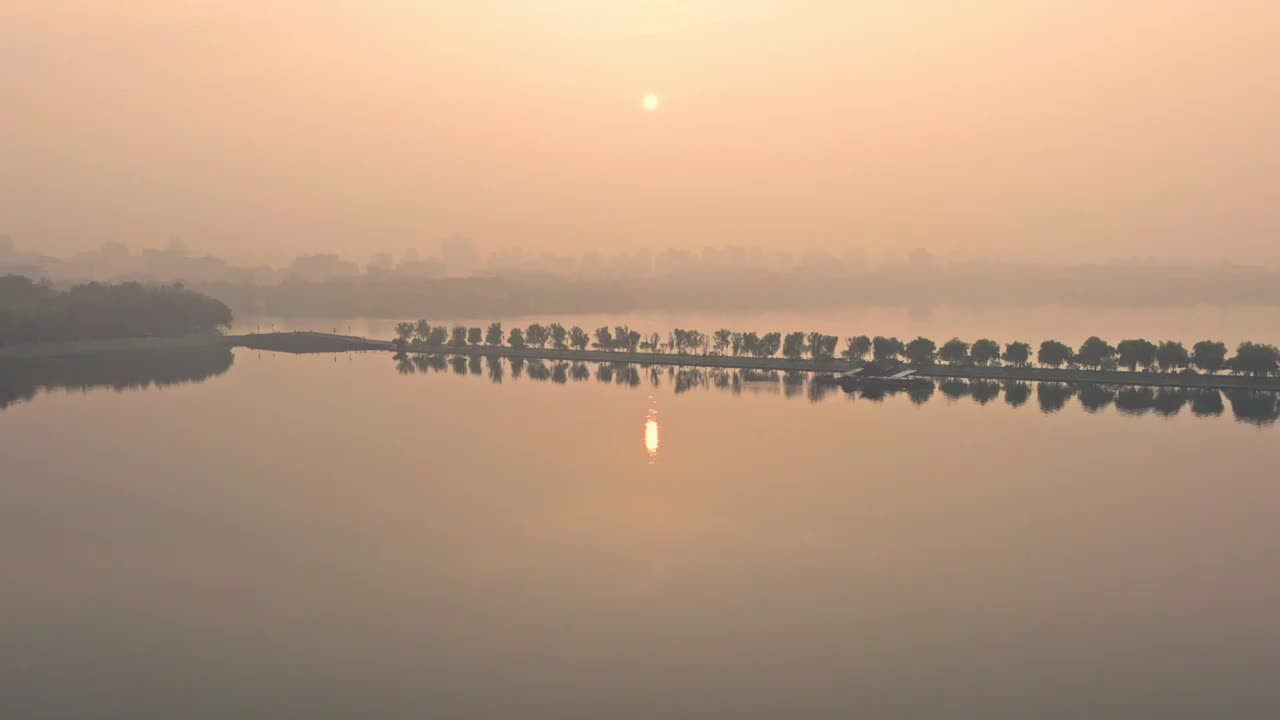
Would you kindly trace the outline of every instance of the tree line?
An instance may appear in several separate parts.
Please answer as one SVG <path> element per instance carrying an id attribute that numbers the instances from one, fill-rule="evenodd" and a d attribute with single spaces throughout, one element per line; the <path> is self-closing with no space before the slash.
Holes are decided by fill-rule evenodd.
<path id="1" fill-rule="evenodd" d="M 232 323 L 232 312 L 222 302 L 179 285 L 147 286 L 134 282 L 115 284 L 86 283 L 61 292 L 46 282 L 37 282 L 19 274 L 0 277 L 0 345 L 80 340 L 170 336 L 215 333 Z"/>
<path id="2" fill-rule="evenodd" d="M 1280 372 L 1280 350 L 1273 345 L 1242 341 L 1231 357 L 1225 343 L 1207 340 L 1195 343 L 1189 351 L 1181 342 L 1168 340 L 1157 343 L 1143 339 L 1126 339 L 1113 346 L 1096 336 L 1087 338 L 1077 349 L 1056 340 L 1046 340 L 1036 349 L 1028 342 L 1014 341 L 1002 345 L 987 337 L 970 343 L 955 337 L 940 345 L 922 336 L 906 342 L 894 337 L 860 335 L 846 338 L 842 348 L 838 337 L 817 332 L 738 332 L 723 328 L 712 333 L 676 328 L 664 340 L 657 332 L 645 336 L 625 325 L 600 327 L 590 333 L 577 326 L 566 329 L 561 323 L 534 324 L 505 331 L 501 322 L 494 322 L 485 329 L 460 325 L 449 328 L 421 320 L 396 324 L 397 346 L 405 350 L 437 349 L 452 346 L 498 346 L 633 352 L 643 351 L 682 354 L 706 354 L 767 358 L 779 355 L 788 359 L 832 360 L 837 357 L 851 362 L 880 361 L 904 361 L 917 365 L 999 366 L 1125 370 L 1169 373 L 1195 371 L 1212 374 L 1225 371 L 1260 376 Z"/>

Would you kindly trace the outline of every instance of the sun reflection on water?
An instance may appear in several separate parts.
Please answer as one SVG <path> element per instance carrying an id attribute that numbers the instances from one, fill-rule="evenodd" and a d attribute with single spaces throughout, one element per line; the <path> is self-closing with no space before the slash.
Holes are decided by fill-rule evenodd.
<path id="1" fill-rule="evenodd" d="M 651 407 L 646 414 L 646 419 L 644 429 L 644 442 L 647 453 L 651 462 L 656 460 L 659 444 L 659 428 L 657 418 L 657 410 Z"/>

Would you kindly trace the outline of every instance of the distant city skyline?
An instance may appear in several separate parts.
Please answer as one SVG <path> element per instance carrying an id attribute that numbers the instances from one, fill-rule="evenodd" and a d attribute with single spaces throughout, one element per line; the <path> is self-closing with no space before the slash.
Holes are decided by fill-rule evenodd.
<path id="1" fill-rule="evenodd" d="M 455 233 L 445 237 L 436 245 L 371 251 L 367 258 L 320 250 L 289 257 L 280 262 L 256 262 L 208 253 L 175 235 L 153 248 L 109 241 L 94 249 L 61 255 L 38 252 L 15 241 L 12 236 L 0 234 L 0 274 L 12 273 L 51 278 L 58 282 L 135 279 L 156 282 L 176 280 L 268 284 L 287 279 L 321 282 L 335 278 L 378 275 L 421 279 L 532 274 L 572 275 L 581 274 L 638 277 L 695 271 L 702 272 L 763 270 L 788 272 L 809 270 L 827 275 L 853 274 L 897 267 L 988 265 L 1020 265 L 1064 268 L 1085 265 L 1207 269 L 1229 266 L 1251 266 L 1247 263 L 1185 263 L 1158 257 L 1116 259 L 1094 263 L 1079 261 L 1071 263 L 965 254 L 939 255 L 925 247 L 906 248 L 876 257 L 857 247 L 834 252 L 820 247 L 772 250 L 754 246 L 728 245 L 685 249 L 681 248 L 589 249 L 577 254 L 531 253 L 520 247 L 487 248 L 466 235 Z M 1264 264 L 1254 264 L 1261 269 L 1274 269 Z"/>

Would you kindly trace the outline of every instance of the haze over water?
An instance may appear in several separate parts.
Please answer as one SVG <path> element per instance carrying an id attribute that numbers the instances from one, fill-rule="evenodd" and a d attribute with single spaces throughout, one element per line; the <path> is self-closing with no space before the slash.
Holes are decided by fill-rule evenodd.
<path id="1" fill-rule="evenodd" d="M 673 718 L 1175 720 L 1280 718 L 1280 394 L 1241 389 L 1274 382 L 1280 337 L 1280 3 L 1275 0 L 802 0 L 431 0 L 73 0 L 0 0 L 0 686 L 0 720 Z M 855 377 L 523 360 L 545 335 L 511 330 L 550 322 L 623 331 L 601 347 L 655 348 L 675 329 L 747 332 L 740 350 L 796 357 L 808 331 L 810 358 L 832 357 L 828 335 L 918 339 L 908 356 L 919 367 L 950 339 L 1028 342 L 1037 362 L 1066 371 L 982 368 L 995 380 L 928 379 L 880 364 Z M 386 340 L 422 318 L 395 348 L 435 349 L 445 328 L 513 359 L 379 352 L 287 356 L 229 345 L 296 349 L 384 346 L 313 335 L 223 339 L 216 332 L 329 331 Z M 1097 368 L 1151 366 L 1244 373 L 1220 393 L 1201 375 L 1187 388 L 1002 382 L 1012 377 L 1153 380 Z M 944 368 L 965 362 L 953 343 Z"/>
<path id="2" fill-rule="evenodd" d="M 873 717 L 1266 717 L 1280 710 L 1280 694 L 1259 679 L 1280 671 L 1280 636 L 1273 630 L 1280 585 L 1271 557 L 1280 492 L 1266 468 L 1276 464 L 1277 427 L 1232 422 L 1230 405 L 1220 417 L 1085 412 L 1077 400 L 1043 415 L 1034 393 L 1022 407 L 937 394 L 919 406 L 902 393 L 877 402 L 833 391 L 818 403 L 778 382 L 745 381 L 737 393 L 708 385 L 678 392 L 674 374 L 639 369 L 637 388 L 601 381 L 597 365 L 585 382 L 541 382 L 503 362 L 499 384 L 480 363 L 401 374 L 387 353 L 291 356 L 238 349 L 231 365 L 207 363 L 203 382 L 141 391 L 44 392 L 0 412 L 7 473 L 0 490 L 0 572 L 22 580 L 5 593 L 4 714 L 16 717 L 201 717 L 377 715 L 381 717 L 752 717 L 854 715 Z"/>

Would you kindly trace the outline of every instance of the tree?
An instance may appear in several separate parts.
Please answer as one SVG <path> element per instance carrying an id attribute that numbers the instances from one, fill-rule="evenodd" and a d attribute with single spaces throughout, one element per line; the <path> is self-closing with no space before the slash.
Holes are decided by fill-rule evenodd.
<path id="1" fill-rule="evenodd" d="M 585 350 L 590 340 L 588 335 L 580 326 L 574 326 L 568 331 L 569 345 L 575 349 L 580 351 Z"/>
<path id="2" fill-rule="evenodd" d="M 809 332 L 805 339 L 805 346 L 812 359 L 819 359 L 822 352 L 822 346 L 824 335 L 819 332 Z"/>
<path id="3" fill-rule="evenodd" d="M 1145 340 L 1138 340 L 1138 352 L 1137 357 L 1138 363 L 1144 370 L 1148 370 L 1155 366 L 1158 348 L 1155 344 Z"/>
<path id="4" fill-rule="evenodd" d="M 902 354 L 905 348 L 901 341 L 894 337 L 887 337 L 876 336 L 872 342 L 872 352 L 875 360 L 886 360 L 895 359 Z"/>
<path id="5" fill-rule="evenodd" d="M 772 332 L 766 334 L 757 341 L 755 356 L 762 358 L 772 357 L 777 354 L 781 347 L 782 343 L 782 336 L 780 332 Z"/>
<path id="6" fill-rule="evenodd" d="M 395 329 L 397 339 L 402 343 L 406 343 L 416 330 L 415 324 L 411 322 L 401 322 L 396 324 Z"/>
<path id="7" fill-rule="evenodd" d="M 526 346 L 526 342 L 524 334 L 520 328 L 516 327 L 511 329 L 507 342 L 509 346 L 515 349 L 521 349 Z"/>
<path id="8" fill-rule="evenodd" d="M 1037 355 L 1037 361 L 1042 365 L 1053 367 L 1059 367 L 1071 361 L 1074 355 L 1072 350 L 1069 346 L 1057 341 L 1049 340 L 1042 343 Z"/>
<path id="9" fill-rule="evenodd" d="M 872 344 L 871 339 L 866 336 L 856 336 L 847 338 L 847 346 L 844 355 L 847 360 L 851 361 L 860 361 L 864 360 L 867 354 L 871 350 Z"/>
<path id="10" fill-rule="evenodd" d="M 733 339 L 733 332 L 724 328 L 714 331 L 713 338 L 713 348 L 717 354 L 724 354 L 725 350 L 729 348 Z"/>
<path id="11" fill-rule="evenodd" d="M 431 325 L 425 320 L 421 319 L 417 321 L 414 330 L 414 336 L 419 340 L 425 343 L 430 335 L 431 329 Z"/>
<path id="12" fill-rule="evenodd" d="M 1224 368 L 1227 354 L 1227 347 L 1223 342 L 1206 341 L 1197 342 L 1193 347 L 1190 360 L 1197 368 L 1211 374 Z"/>
<path id="13" fill-rule="evenodd" d="M 603 326 L 598 328 L 594 332 L 595 341 L 594 348 L 602 350 L 613 350 L 613 338 L 611 330 L 608 326 Z"/>
<path id="14" fill-rule="evenodd" d="M 556 349 L 566 349 L 566 344 L 567 332 L 563 325 L 557 322 L 549 325 L 548 331 L 552 347 Z"/>
<path id="15" fill-rule="evenodd" d="M 503 330 L 501 322 L 493 322 L 488 327 L 485 337 L 485 343 L 491 346 L 498 346 L 503 344 Z"/>
<path id="16" fill-rule="evenodd" d="M 1237 349 L 1236 356 L 1230 360 L 1230 368 L 1233 372 L 1250 374 L 1256 376 L 1274 373 L 1280 365 L 1280 349 L 1273 345 L 1255 343 L 1246 341 L 1241 343 Z"/>
<path id="17" fill-rule="evenodd" d="M 686 333 L 686 340 L 689 350 L 695 350 L 702 349 L 705 355 L 707 340 L 707 336 L 699 330 L 688 330 Z"/>
<path id="18" fill-rule="evenodd" d="M 1028 343 L 1015 341 L 1007 344 L 1001 360 L 1017 367 L 1025 367 L 1030 363 L 1031 355 L 1031 345 Z M 1009 394 L 1006 388 L 1006 396 Z"/>
<path id="19" fill-rule="evenodd" d="M 1189 354 L 1181 342 L 1165 341 L 1158 346 L 1156 353 L 1156 360 L 1161 370 L 1165 372 L 1170 372 L 1188 367 L 1190 363 L 1190 358 Z"/>
<path id="20" fill-rule="evenodd" d="M 433 327 L 426 341 L 426 345 L 436 347 L 443 345 L 447 339 L 447 329 L 442 325 Z"/>
<path id="21" fill-rule="evenodd" d="M 0 306 L 8 306 L 47 301 L 59 295 L 47 278 L 37 281 L 23 275 L 7 274 L 0 277 Z M 0 235 L 0 246 L 4 245 L 4 237 Z M 3 255 L 3 247 L 0 247 L 0 255 Z"/>
<path id="22" fill-rule="evenodd" d="M 971 356 L 974 363 L 980 365 L 991 365 L 1000 359 L 1000 346 L 996 341 L 989 339 L 981 339 L 974 342 L 971 349 Z"/>
<path id="23" fill-rule="evenodd" d="M 938 357 L 949 364 L 955 365 L 964 363 L 968 361 L 970 348 L 969 344 L 956 336 L 944 343 L 938 353 Z"/>
<path id="24" fill-rule="evenodd" d="M 702 348 L 706 342 L 706 336 L 699 331 L 676 328 L 671 332 L 670 343 L 677 353 L 684 353 Z"/>
<path id="25" fill-rule="evenodd" d="M 641 334 L 625 326 L 619 326 L 616 330 L 614 337 L 615 346 L 624 351 L 633 353 L 637 351 L 641 338 Z"/>
<path id="26" fill-rule="evenodd" d="M 660 348 L 661 340 L 659 333 L 655 332 L 651 332 L 648 341 L 649 348 L 651 352 L 658 352 Z"/>
<path id="27" fill-rule="evenodd" d="M 453 327 L 449 344 L 455 346 L 462 346 L 466 344 L 467 334 L 467 327 L 459 325 Z"/>
<path id="28" fill-rule="evenodd" d="M 1085 367 L 1101 369 L 1115 357 L 1116 349 L 1098 337 L 1093 335 L 1083 342 L 1076 357 L 1076 362 Z"/>
<path id="29" fill-rule="evenodd" d="M 831 360 L 835 355 L 836 349 L 838 341 L 838 337 L 819 333 L 814 333 L 809 336 L 809 348 L 811 356 L 814 360 Z"/>
<path id="30" fill-rule="evenodd" d="M 1139 366 L 1148 368 L 1155 364 L 1157 348 L 1153 343 L 1143 339 L 1125 339 L 1116 345 L 1116 358 L 1119 365 L 1133 371 Z"/>
<path id="31" fill-rule="evenodd" d="M 544 348 L 550 336 L 546 327 L 537 323 L 530 324 L 526 331 L 526 339 L 529 345 L 540 349 Z"/>
<path id="32" fill-rule="evenodd" d="M 481 345 L 483 341 L 483 330 L 479 327 L 470 327 L 467 332 L 467 343 L 474 346 Z"/>
<path id="33" fill-rule="evenodd" d="M 638 332 L 631 330 L 628 326 L 620 325 L 615 328 L 613 335 L 614 348 L 620 350 L 628 352 L 635 352 L 638 347 L 641 336 Z"/>
<path id="34" fill-rule="evenodd" d="M 181 283 L 157 286 L 145 286 L 134 281 L 114 285 L 95 283 L 76 285 L 66 291 L 56 291 L 48 281 L 34 282 L 23 276 L 11 275 L 0 278 L 0 344 L 138 337 L 164 337 L 195 334 L 216 334 L 233 319 L 230 309 L 222 302 L 185 288 Z M 405 343 L 413 332 L 399 337 Z"/>
<path id="35" fill-rule="evenodd" d="M 794 360 L 799 358 L 805 353 L 806 349 L 805 333 L 800 331 L 787 334 L 784 340 L 782 348 L 782 353 L 785 358 Z"/>
<path id="36" fill-rule="evenodd" d="M 907 343 L 904 349 L 906 356 L 911 363 L 919 365 L 928 365 L 933 363 L 937 347 L 935 342 L 927 338 L 921 336 Z"/>
<path id="37" fill-rule="evenodd" d="M 744 348 L 744 334 L 740 332 L 734 332 L 731 337 L 731 350 L 733 355 L 736 356 L 740 355 Z"/>

